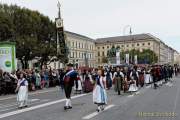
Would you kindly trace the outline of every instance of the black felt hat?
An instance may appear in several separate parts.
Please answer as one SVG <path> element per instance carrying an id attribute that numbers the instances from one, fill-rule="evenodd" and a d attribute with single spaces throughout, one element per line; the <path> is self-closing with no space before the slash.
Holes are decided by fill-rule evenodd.
<path id="1" fill-rule="evenodd" d="M 73 64 L 69 63 L 66 65 L 69 67 L 73 67 Z"/>

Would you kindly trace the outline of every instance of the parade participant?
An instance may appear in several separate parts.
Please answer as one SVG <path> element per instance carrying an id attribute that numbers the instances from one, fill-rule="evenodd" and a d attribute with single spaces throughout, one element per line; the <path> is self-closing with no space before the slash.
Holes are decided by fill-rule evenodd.
<path id="1" fill-rule="evenodd" d="M 28 105 L 27 101 L 28 103 L 28 82 L 25 78 L 22 72 L 20 75 L 19 81 L 18 79 L 17 87 L 15 91 L 16 92 L 18 92 L 17 97 L 18 107 L 21 108 L 29 106 Z"/>
<path id="2" fill-rule="evenodd" d="M 136 92 L 138 89 L 138 85 L 137 87 L 138 83 L 137 84 L 139 77 L 138 71 L 137 73 L 137 69 L 136 65 L 132 71 L 131 70 L 130 77 L 129 86 L 129 90 L 128 91 L 132 93 L 132 92 Z"/>
<path id="3" fill-rule="evenodd" d="M 66 104 L 65 102 L 64 110 L 68 109 L 72 109 L 71 98 L 72 87 L 74 86 L 74 80 L 77 79 L 77 72 L 73 69 L 73 65 L 72 64 L 68 64 L 67 66 L 67 70 L 65 75 L 64 78 L 64 87 L 66 99 Z"/>
<path id="4" fill-rule="evenodd" d="M 97 69 L 93 69 L 91 73 L 92 79 L 94 84 L 96 80 L 96 78 L 98 75 L 97 71 L 99 70 Z"/>
<path id="5" fill-rule="evenodd" d="M 157 73 L 156 68 L 157 67 L 153 67 L 151 70 L 152 79 L 153 81 L 154 89 L 155 89 L 159 86 L 155 83 L 157 82 L 157 75 L 156 71 Z"/>
<path id="6" fill-rule="evenodd" d="M 139 83 L 142 88 L 144 85 L 144 81 L 145 71 L 142 67 L 142 69 L 140 69 L 139 74 Z"/>
<path id="7" fill-rule="evenodd" d="M 145 83 L 146 85 L 152 82 L 151 69 L 149 68 L 146 69 L 145 79 Z"/>
<path id="8" fill-rule="evenodd" d="M 79 93 L 83 92 L 82 91 L 82 78 L 80 70 L 79 72 L 77 71 L 78 72 L 77 79 L 75 79 L 75 84 L 74 88 L 76 92 L 76 94 Z"/>
<path id="9" fill-rule="evenodd" d="M 123 87 L 124 93 L 128 91 L 129 86 L 128 85 L 128 80 L 126 75 L 125 75 L 123 83 Z"/>
<path id="10" fill-rule="evenodd" d="M 174 72 L 174 70 L 172 66 L 169 66 L 169 78 L 172 80 Z"/>
<path id="11" fill-rule="evenodd" d="M 107 103 L 107 96 L 105 88 L 106 90 L 106 79 L 104 73 L 104 71 L 102 70 L 98 70 L 98 76 L 96 78 L 96 82 L 93 92 L 93 100 L 94 104 L 97 104 L 98 108 L 97 107 L 97 112 L 105 110 L 104 109 L 104 105 L 108 104 Z"/>
<path id="12" fill-rule="evenodd" d="M 134 66 L 133 70 L 131 71 L 130 76 L 131 80 L 135 80 L 137 88 L 138 86 L 139 88 L 139 75 L 137 70 L 137 66 Z"/>
<path id="13" fill-rule="evenodd" d="M 89 71 L 87 70 L 86 70 L 83 80 L 84 81 L 83 84 L 84 88 L 84 92 L 89 93 L 87 92 L 92 92 L 93 90 L 93 82 L 92 77 Z"/>
<path id="14" fill-rule="evenodd" d="M 107 69 L 105 74 L 106 78 L 106 83 L 107 89 L 110 89 L 112 86 L 112 74 L 109 69 Z"/>
<path id="15" fill-rule="evenodd" d="M 135 81 L 134 77 L 131 76 L 130 78 L 129 85 L 129 90 L 128 90 L 130 93 L 135 92 L 139 89 L 138 88 L 136 85 L 136 79 Z"/>
<path id="16" fill-rule="evenodd" d="M 167 66 L 164 66 L 164 77 L 166 84 L 168 81 L 169 74 Z"/>
<path id="17" fill-rule="evenodd" d="M 117 91 L 119 96 L 121 93 L 122 83 L 124 79 L 124 75 L 122 71 L 121 72 L 119 67 L 116 68 L 117 71 L 114 73 L 113 77 L 114 89 L 116 93 Z"/>

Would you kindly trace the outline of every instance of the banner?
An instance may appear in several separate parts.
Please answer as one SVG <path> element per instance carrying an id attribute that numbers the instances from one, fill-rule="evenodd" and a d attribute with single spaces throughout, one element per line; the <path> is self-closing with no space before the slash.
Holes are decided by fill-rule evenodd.
<path id="1" fill-rule="evenodd" d="M 2 69 L 2 70 L 7 72 L 11 72 L 16 69 L 16 65 L 14 64 L 16 64 L 15 49 L 15 45 L 4 43 L 0 43 L 0 62 L 1 60 L 0 65 L 0 69 Z"/>
<path id="2" fill-rule="evenodd" d="M 134 63 L 137 64 L 138 64 L 137 54 L 136 56 L 135 54 L 134 59 Z"/>
<path id="3" fill-rule="evenodd" d="M 120 50 L 116 51 L 116 64 L 119 65 L 120 63 L 120 51 L 118 51 Z"/>
<path id="4" fill-rule="evenodd" d="M 125 54 L 126 60 L 126 64 L 129 64 L 129 54 Z"/>

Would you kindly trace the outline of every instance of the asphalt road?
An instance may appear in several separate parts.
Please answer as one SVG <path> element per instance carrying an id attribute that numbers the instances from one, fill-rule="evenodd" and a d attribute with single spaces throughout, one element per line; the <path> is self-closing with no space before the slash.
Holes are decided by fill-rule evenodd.
<path id="1" fill-rule="evenodd" d="M 72 99 L 73 109 L 64 112 L 63 106 L 65 101 L 63 92 L 57 88 L 53 88 L 30 93 L 29 98 L 29 107 L 21 110 L 17 109 L 16 101 L 16 97 L 12 95 L 13 96 L 0 96 L 0 120 L 59 120 L 80 120 L 84 119 L 95 120 L 180 120 L 180 77 L 176 77 L 178 78 L 174 78 L 172 83 L 170 82 L 162 86 L 155 90 L 150 86 L 146 86 L 138 91 L 138 92 L 131 95 L 127 93 L 119 96 L 112 90 L 107 91 L 108 93 L 108 104 L 106 107 L 105 111 L 98 113 L 96 111 L 97 106 L 93 104 L 92 99 L 92 95 L 90 92 L 89 94 L 73 95 Z"/>

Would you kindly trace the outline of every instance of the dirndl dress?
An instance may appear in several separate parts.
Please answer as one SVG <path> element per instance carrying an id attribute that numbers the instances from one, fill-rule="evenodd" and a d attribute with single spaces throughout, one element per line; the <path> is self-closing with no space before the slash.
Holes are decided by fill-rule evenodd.
<path id="1" fill-rule="evenodd" d="M 93 91 L 93 103 L 95 104 L 102 105 L 106 105 L 107 103 L 107 94 L 104 86 L 104 82 L 106 85 L 106 82 L 104 81 L 104 77 L 100 77 L 102 78 L 99 78 L 99 84 L 96 85 Z"/>
<path id="2" fill-rule="evenodd" d="M 20 85 L 17 96 L 17 100 L 18 104 L 21 104 L 23 102 L 26 104 L 28 100 L 28 86 L 27 88 L 28 84 L 27 80 L 23 79 L 22 81 L 21 79 L 18 83 L 19 87 Z"/>

